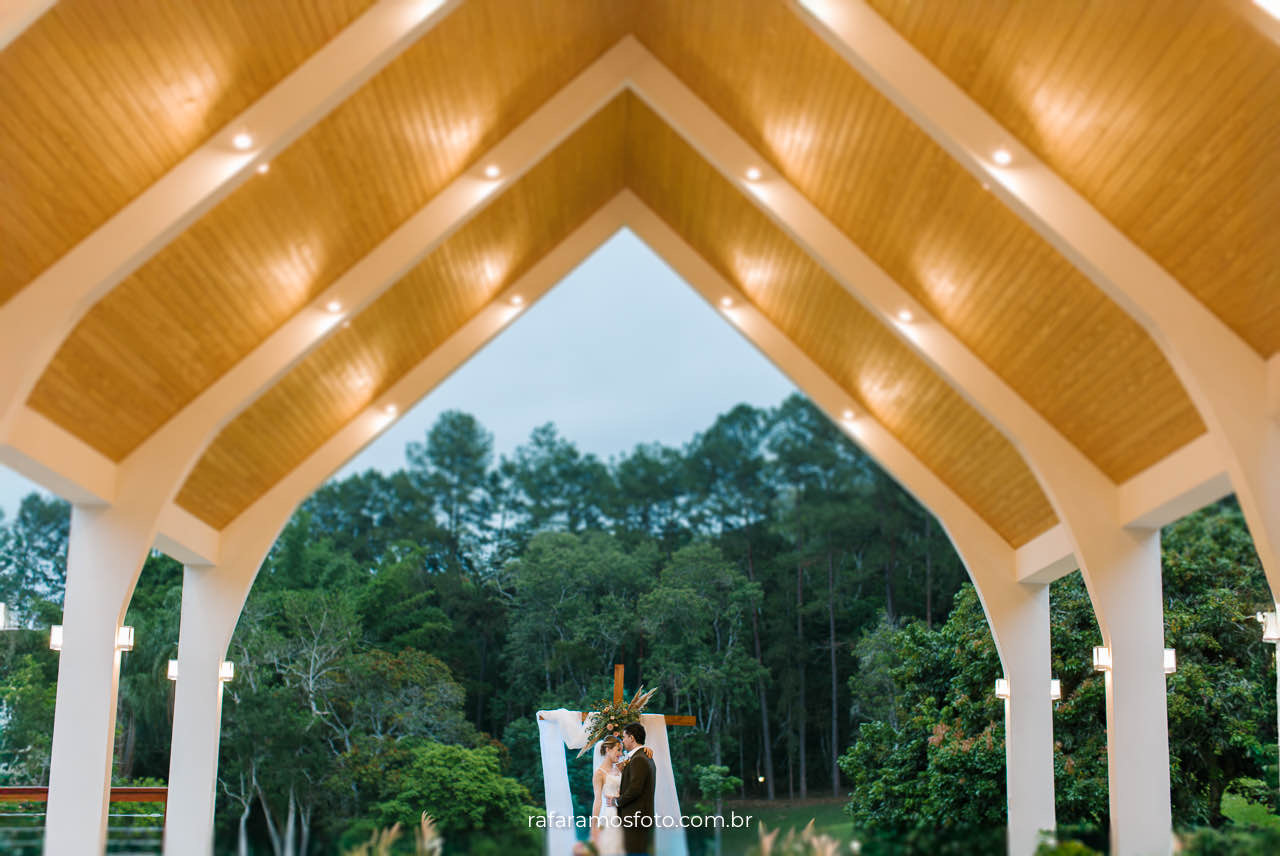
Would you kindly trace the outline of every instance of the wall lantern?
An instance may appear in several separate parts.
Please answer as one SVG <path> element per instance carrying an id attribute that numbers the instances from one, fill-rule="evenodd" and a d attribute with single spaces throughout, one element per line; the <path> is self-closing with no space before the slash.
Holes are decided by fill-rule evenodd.
<path id="1" fill-rule="evenodd" d="M 1093 666 L 1096 671 L 1109 671 L 1112 666 L 1111 652 L 1108 647 L 1102 646 L 1095 646 L 1093 649 Z"/>
<path id="2" fill-rule="evenodd" d="M 1280 617 L 1275 611 L 1270 612 L 1260 612 L 1255 615 L 1258 622 L 1263 625 L 1263 642 L 1280 643 Z"/>
<path id="3" fill-rule="evenodd" d="M 1061 685 L 1059 679 L 1051 679 L 1050 684 L 1050 699 L 1056 701 L 1061 699 Z"/>
<path id="4" fill-rule="evenodd" d="M 995 682 L 995 697 L 1002 699 L 1009 699 L 1010 695 L 1008 679 L 1003 678 L 998 678 Z"/>
<path id="5" fill-rule="evenodd" d="M 60 652 L 62 648 L 63 636 L 63 625 L 53 625 L 50 629 L 50 649 L 54 651 Z"/>
<path id="6" fill-rule="evenodd" d="M 1176 654 L 1175 649 L 1169 648 L 1165 648 L 1163 652 L 1163 670 L 1165 674 L 1173 674 L 1176 670 Z"/>
<path id="7" fill-rule="evenodd" d="M 220 664 L 218 678 L 220 682 L 225 683 L 231 681 L 234 676 L 234 664 L 230 661 L 224 661 Z M 167 678 L 172 681 L 177 681 L 179 672 L 177 659 L 171 659 L 168 661 Z"/>
<path id="8" fill-rule="evenodd" d="M 115 646 L 117 650 L 127 652 L 132 650 L 134 646 L 134 628 L 130 626 L 122 626 L 117 629 Z"/>

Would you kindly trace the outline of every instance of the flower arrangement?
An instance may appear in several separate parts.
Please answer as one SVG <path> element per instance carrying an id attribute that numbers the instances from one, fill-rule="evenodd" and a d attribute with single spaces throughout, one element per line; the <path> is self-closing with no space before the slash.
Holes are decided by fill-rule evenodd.
<path id="1" fill-rule="evenodd" d="M 640 721 L 641 714 L 658 688 L 646 691 L 640 686 L 630 702 L 622 701 L 600 700 L 591 706 L 596 710 L 588 718 L 585 724 L 587 739 L 577 757 L 584 755 L 600 740 L 606 736 L 620 732 L 626 725 Z"/>

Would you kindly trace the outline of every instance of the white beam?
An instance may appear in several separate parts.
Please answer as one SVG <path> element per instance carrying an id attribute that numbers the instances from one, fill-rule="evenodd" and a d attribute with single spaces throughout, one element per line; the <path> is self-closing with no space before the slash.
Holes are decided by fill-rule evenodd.
<path id="1" fill-rule="evenodd" d="M 0 436 L 0 461 L 42 487 L 74 504 L 103 505 L 113 503 L 116 497 L 117 467 L 115 463 L 55 423 L 28 407 L 23 406 L 10 423 L 7 435 Z"/>
<path id="2" fill-rule="evenodd" d="M 1070 534 L 1064 526 L 1059 524 L 1015 550 L 1015 573 L 1019 582 L 1047 584 L 1078 569 L 1079 563 L 1074 554 Z"/>
<path id="3" fill-rule="evenodd" d="M 1267 384 L 1265 362 L 1240 337 L 993 118 L 982 107 L 945 76 L 862 0 L 800 0 L 797 6 L 801 18 L 874 86 L 972 174 L 989 183 L 994 193 L 1145 328 L 1166 357 L 1222 449 L 1228 470 L 1274 593 L 1280 594 L 1280 488 L 1274 473 L 1280 470 L 1280 426 L 1266 414 Z M 1001 166 L 991 159 L 999 147 L 1012 153 L 1011 163 Z"/>
<path id="4" fill-rule="evenodd" d="M 1224 456 L 1216 441 L 1209 435 L 1203 435 L 1119 486 L 1118 491 L 1119 516 L 1126 526 L 1139 529 L 1158 529 L 1231 493 L 1231 484 L 1223 463 Z"/>
<path id="5" fill-rule="evenodd" d="M 381 0 L 165 175 L 18 292 L 0 310 L 0 364 L 11 368 L 0 376 L 0 436 L 74 326 L 94 304 L 168 242 L 253 174 L 253 167 L 283 150 L 451 11 L 460 0 Z M 241 132 L 252 134 L 252 149 L 238 152 L 230 141 Z"/>
<path id="6" fill-rule="evenodd" d="M 55 4 L 57 0 L 7 0 L 6 4 L 0 5 L 0 50 L 2 50 L 15 40 L 30 26 Z"/>
<path id="7" fill-rule="evenodd" d="M 222 536 L 219 532 L 175 503 L 171 501 L 161 513 L 155 548 L 177 560 L 186 566 L 195 568 L 218 565 L 220 561 Z"/>
<path id="8" fill-rule="evenodd" d="M 1267 397 L 1268 403 L 1267 409 L 1271 416 L 1273 421 L 1280 425 L 1280 353 L 1276 353 L 1268 362 L 1268 393 Z"/>

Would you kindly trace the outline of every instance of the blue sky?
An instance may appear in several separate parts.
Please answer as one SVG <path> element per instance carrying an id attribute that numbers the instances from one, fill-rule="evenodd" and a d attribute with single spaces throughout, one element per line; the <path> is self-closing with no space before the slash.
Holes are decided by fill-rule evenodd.
<path id="1" fill-rule="evenodd" d="M 509 454 L 537 425 L 554 420 L 562 435 L 603 458 L 626 451 L 641 442 L 683 443 L 738 401 L 771 407 L 795 389 L 791 383 L 628 230 L 609 240 L 553 290 L 348 464 L 339 475 L 372 467 L 390 471 L 403 465 L 405 444 L 422 438 L 441 411 L 457 408 L 473 414 L 494 435 L 495 454 Z M 0 465 L 0 507 L 9 519 L 32 484 Z"/>

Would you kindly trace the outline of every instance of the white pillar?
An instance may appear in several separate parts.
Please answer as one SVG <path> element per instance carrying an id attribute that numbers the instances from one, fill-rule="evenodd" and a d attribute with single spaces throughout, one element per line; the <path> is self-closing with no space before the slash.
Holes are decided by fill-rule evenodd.
<path id="1" fill-rule="evenodd" d="M 164 837 L 164 852 L 176 856 L 203 856 L 212 852 L 219 751 L 222 692 L 219 669 L 256 572 L 259 562 L 239 562 L 230 566 L 184 568 L 178 664 L 171 749 L 168 801 Z"/>
<path id="2" fill-rule="evenodd" d="M 113 751 L 120 656 L 114 644 L 142 564 L 154 538 L 154 520 L 130 507 L 93 508 L 77 506 L 72 510 L 63 616 L 63 640 L 59 665 L 50 770 L 50 783 L 44 852 L 49 856 L 79 856 L 104 852 Z"/>
<path id="3" fill-rule="evenodd" d="M 1105 672 L 1108 743 L 1108 775 L 1111 816 L 1111 852 L 1120 856 L 1148 856 L 1171 853 L 1172 835 L 1166 685 L 1163 663 L 1164 638 L 1162 604 L 1160 539 L 1158 531 L 1119 532 L 1107 549 L 1109 555 L 1103 567 L 1097 561 L 1091 582 L 1092 596 L 1112 662 L 1111 670 Z"/>
<path id="4" fill-rule="evenodd" d="M 1050 696 L 1051 669 L 1049 595 L 1048 585 L 1014 585 L 1005 600 L 999 623 L 1002 660 L 1010 694 L 1005 704 L 1008 825 L 1007 849 L 1010 856 L 1031 856 L 1041 840 L 1041 832 L 1053 832 L 1056 827 L 1052 702 Z"/>

